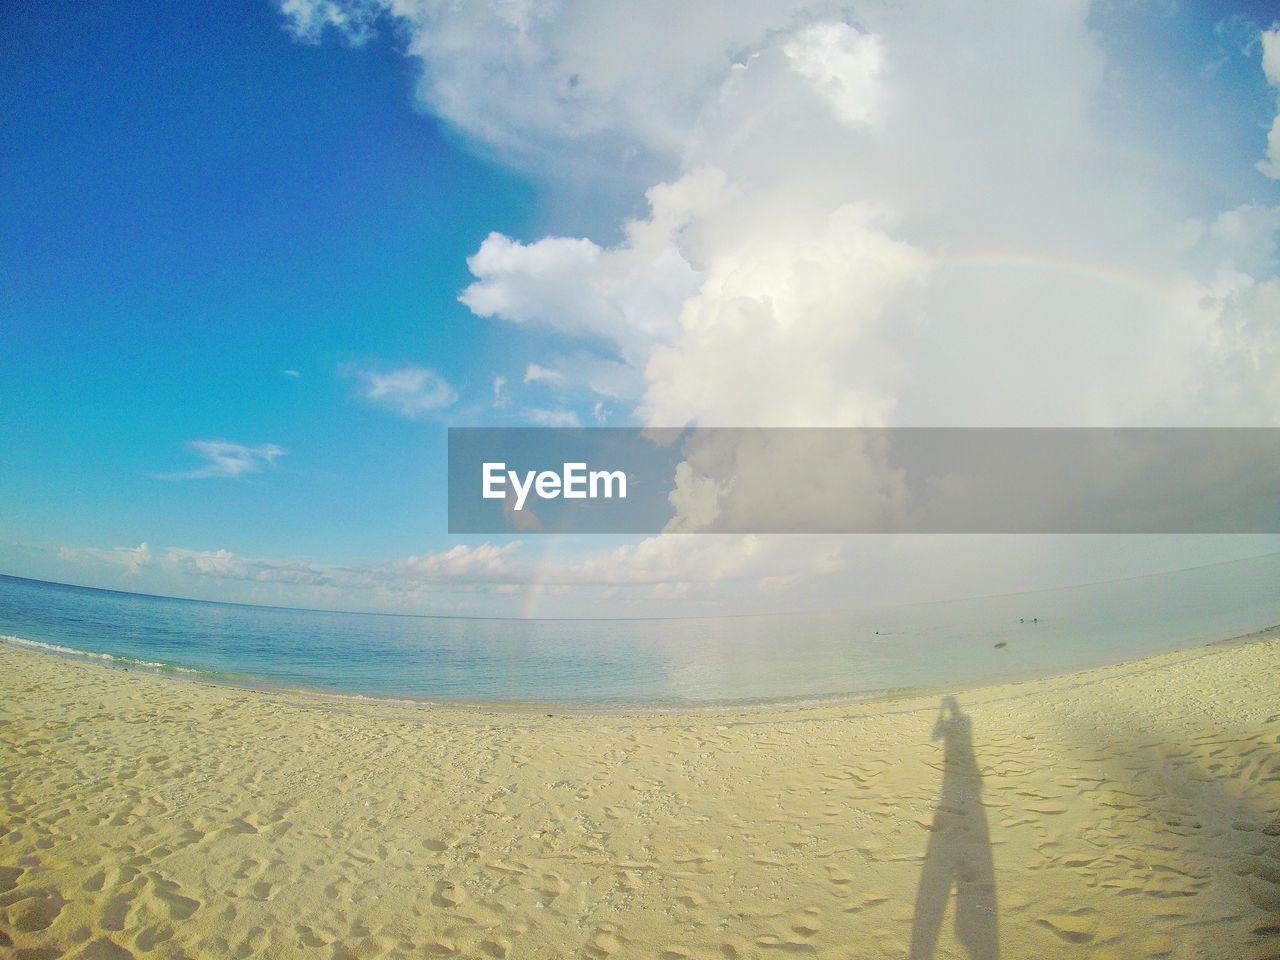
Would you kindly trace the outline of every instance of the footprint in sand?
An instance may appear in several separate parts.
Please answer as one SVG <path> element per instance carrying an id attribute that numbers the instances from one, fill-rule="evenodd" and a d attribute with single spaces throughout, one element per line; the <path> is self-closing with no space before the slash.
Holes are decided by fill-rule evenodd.
<path id="1" fill-rule="evenodd" d="M 151 926 L 140 932 L 134 941 L 134 945 L 143 952 L 150 952 L 158 945 L 172 938 L 174 932 L 172 927 L 165 926 L 161 927 Z"/>
<path id="2" fill-rule="evenodd" d="M 568 883 L 555 873 L 545 873 L 542 878 L 541 892 L 545 905 L 550 906 L 555 900 L 569 889 Z"/>
<path id="3" fill-rule="evenodd" d="M 298 933 L 300 942 L 305 946 L 311 948 L 320 948 L 328 945 L 329 942 L 322 937 L 311 927 L 304 925 L 298 925 L 295 930 Z"/>
<path id="4" fill-rule="evenodd" d="M 0 894 L 7 893 L 16 887 L 18 880 L 25 871 L 25 868 L 4 866 L 0 868 Z"/>
<path id="5" fill-rule="evenodd" d="M 431 899 L 434 904 L 441 907 L 452 908 L 460 906 L 466 899 L 465 891 L 452 881 L 444 880 L 437 882 L 436 887 Z"/>
<path id="6" fill-rule="evenodd" d="M 87 944 L 78 952 L 73 955 L 73 960 L 135 960 L 134 953 L 106 938 L 99 938 Z"/>
<path id="7" fill-rule="evenodd" d="M 791 928 L 794 933 L 803 938 L 811 938 L 817 935 L 821 929 L 821 912 L 820 908 L 812 906 L 804 909 L 803 913 L 796 919 Z"/>
<path id="8" fill-rule="evenodd" d="M 1045 915 L 1037 919 L 1037 923 L 1049 929 L 1061 939 L 1071 943 L 1086 943 L 1092 940 L 1096 934 L 1098 922 L 1095 911 L 1091 908 L 1081 908 L 1066 913 Z"/>
<path id="9" fill-rule="evenodd" d="M 588 943 L 585 950 L 593 956 L 599 958 L 607 958 L 622 949 L 625 941 L 620 935 L 618 928 L 612 925 L 602 925 Z"/>
<path id="10" fill-rule="evenodd" d="M 171 920 L 182 921 L 189 919 L 201 906 L 200 901 L 185 896 L 180 893 L 181 887 L 175 882 L 154 874 L 149 877 L 153 884 L 152 897 L 165 907 Z"/>
<path id="11" fill-rule="evenodd" d="M 232 955 L 237 960 L 246 960 L 250 957 L 261 954 L 256 943 L 264 937 L 265 931 L 261 926 L 256 926 L 249 930 Z"/>
<path id="12" fill-rule="evenodd" d="M 243 859 L 237 870 L 233 875 L 233 879 L 244 880 L 249 878 L 252 872 L 259 866 L 258 861 L 251 859 Z"/>
<path id="13" fill-rule="evenodd" d="M 41 891 L 10 906 L 7 912 L 9 921 L 15 929 L 25 932 L 37 932 L 47 929 L 55 920 L 67 902 L 55 891 Z"/>
<path id="14" fill-rule="evenodd" d="M 116 896 L 109 900 L 101 914 L 100 925 L 105 930 L 116 932 L 123 930 L 125 925 L 127 916 L 132 906 L 135 894 L 131 892 Z"/>

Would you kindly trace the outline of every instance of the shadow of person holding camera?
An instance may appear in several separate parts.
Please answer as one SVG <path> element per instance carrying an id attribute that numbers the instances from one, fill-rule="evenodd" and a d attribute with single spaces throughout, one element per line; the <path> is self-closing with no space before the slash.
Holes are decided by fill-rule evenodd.
<path id="1" fill-rule="evenodd" d="M 973 750 L 971 723 L 953 696 L 943 697 L 932 737 L 944 742 L 943 779 L 926 849 L 924 864 L 917 890 L 910 949 L 910 960 L 932 960 L 949 898 L 954 887 L 955 895 L 954 923 L 956 936 L 966 949 L 970 960 L 997 960 L 998 942 L 994 869 L 987 820 L 981 801 L 982 779 Z"/>

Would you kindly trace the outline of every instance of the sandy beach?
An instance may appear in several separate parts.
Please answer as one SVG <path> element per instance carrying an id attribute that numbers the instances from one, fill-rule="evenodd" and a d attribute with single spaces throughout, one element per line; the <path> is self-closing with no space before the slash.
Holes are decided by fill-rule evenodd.
<path id="1" fill-rule="evenodd" d="M 897 957 L 1266 958 L 1280 955 L 1280 639 L 1272 634 L 1077 674 L 957 693 L 834 707 L 676 716 L 565 716 L 456 707 L 406 706 L 332 697 L 246 690 L 114 669 L 0 645 L 0 770 L 4 815 L 0 835 L 0 953 L 16 957 L 632 957 Z"/>

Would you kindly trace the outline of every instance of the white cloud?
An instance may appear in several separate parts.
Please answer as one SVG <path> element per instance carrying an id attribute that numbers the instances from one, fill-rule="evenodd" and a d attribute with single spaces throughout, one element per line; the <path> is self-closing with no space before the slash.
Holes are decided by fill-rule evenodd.
<path id="1" fill-rule="evenodd" d="M 527 367 L 523 379 L 523 383 L 527 384 L 540 382 L 555 385 L 563 384 L 565 380 L 564 374 L 558 371 L 546 368 L 536 363 L 530 362 Z"/>
<path id="2" fill-rule="evenodd" d="M 1280 91 L 1280 28 L 1274 27 L 1261 33 L 1262 55 L 1262 68 L 1268 84 Z M 1258 170 L 1271 179 L 1280 179 L 1280 105 L 1278 105 L 1277 115 L 1269 131 L 1267 147 L 1264 159 L 1257 164 Z"/>
<path id="3" fill-rule="evenodd" d="M 500 375 L 493 377 L 492 386 L 492 405 L 496 408 L 503 408 L 509 405 L 510 398 L 506 388 L 508 383 L 507 377 Z"/>
<path id="4" fill-rule="evenodd" d="M 1209 415 L 1227 419 L 1240 409 L 1271 411 L 1271 426 L 1280 425 L 1280 323 L 1280 279 L 1271 278 L 1259 283 L 1243 273 L 1224 279 L 1215 294 L 1206 291 L 1206 303 L 1215 316 L 1215 335 L 1204 350 L 1205 367 L 1210 372 L 1195 400 Z"/>
<path id="5" fill-rule="evenodd" d="M 483 150 L 534 171 L 561 192 L 647 188 L 648 214 L 622 224 L 619 241 L 557 235 L 522 240 L 491 233 L 468 262 L 475 279 L 459 299 L 478 315 L 561 337 L 566 357 L 546 361 L 573 388 L 636 403 L 634 415 L 650 425 L 1032 425 L 1251 424 L 1280 422 L 1275 210 L 1260 203 L 1206 216 L 1206 202 L 1140 159 L 1143 143 L 1118 144 L 1097 123 L 1109 99 L 1129 95 L 1113 82 L 1085 0 L 991 6 L 942 0 L 696 4 L 659 3 L 644 20 L 592 2 L 442 5 L 396 0 L 331 4 L 291 0 L 294 28 L 311 37 L 327 23 L 358 38 L 379 10 L 399 19 L 410 54 L 422 62 L 421 100 Z M 676 545 L 635 547 L 599 563 L 682 569 Z M 1280 30 L 1261 35 L 1266 82 L 1280 90 Z M 766 537 L 749 548 L 784 573 L 795 549 Z M 1277 119 L 1260 170 L 1280 178 L 1280 123 Z M 611 363 L 610 376 L 594 376 L 573 356 Z M 706 508 L 705 491 L 686 487 L 688 510 Z M 572 412 L 543 410 L 529 413 L 554 420 Z M 710 567 L 727 575 L 729 560 L 717 557 Z"/>
<path id="6" fill-rule="evenodd" d="M 543 426 L 561 428 L 576 428 L 581 425 L 578 416 L 574 411 L 565 409 L 553 409 L 529 408 L 524 411 L 528 418 Z"/>
<path id="7" fill-rule="evenodd" d="M 586 238 L 547 237 L 527 245 L 492 232 L 467 262 L 476 279 L 458 298 L 476 314 L 549 331 L 571 338 L 586 338 L 616 351 L 621 360 L 638 366 L 654 342 L 668 341 L 676 334 L 676 318 L 681 303 L 698 288 L 699 276 L 676 246 L 681 232 L 699 206 L 718 191 L 721 181 L 719 171 L 705 167 L 674 183 L 649 190 L 650 219 L 627 222 L 624 241 L 614 248 L 603 248 Z"/>
<path id="8" fill-rule="evenodd" d="M 409 419 L 418 419 L 437 412 L 452 405 L 457 400 L 457 394 L 439 374 L 428 368 L 410 365 L 384 370 L 366 367 L 349 366 L 342 369 L 344 374 L 355 378 L 360 383 L 359 393 L 368 402 L 383 407 Z"/>
<path id="9" fill-rule="evenodd" d="M 1268 273 L 1276 268 L 1277 234 L 1280 229 L 1280 207 L 1257 204 L 1245 204 L 1223 212 L 1212 222 L 1204 233 L 1202 242 L 1211 252 L 1211 261 L 1231 264 L 1233 268 L 1252 273 Z"/>
<path id="10" fill-rule="evenodd" d="M 133 576 L 153 563 L 155 556 L 149 544 L 145 541 L 134 547 L 119 547 L 108 549 L 85 547 L 61 547 L 56 551 L 60 559 L 76 562 L 87 560 L 122 568 L 122 574 L 127 577 Z"/>
<path id="11" fill-rule="evenodd" d="M 62 559 L 103 564 L 133 575 L 144 568 L 189 576 L 238 581 L 367 590 L 398 586 L 402 588 L 429 583 L 475 584 L 480 583 L 521 583 L 532 574 L 528 566 L 513 562 L 522 545 L 518 540 L 503 544 L 456 545 L 440 552 L 415 555 L 385 563 L 350 566 L 338 566 L 308 561 L 247 557 L 225 549 L 205 550 L 171 546 L 155 550 L 145 542 L 136 547 L 99 548 L 87 547 L 59 547 L 58 554 Z"/>
<path id="12" fill-rule="evenodd" d="M 304 37 L 330 26 L 357 39 L 382 12 L 397 20 L 410 55 L 422 63 L 421 101 L 479 145 L 564 186 L 649 176 L 649 215 L 625 223 L 619 243 L 556 235 L 524 241 L 492 233 L 468 262 L 476 278 L 460 299 L 477 314 L 548 331 L 646 376 L 640 415 L 648 421 L 859 423 L 1132 423 L 1197 415 L 1186 402 L 1208 371 L 1198 360 L 1216 320 L 1194 300 L 1197 269 L 1175 237 L 1195 205 L 1153 181 L 1151 169 L 1116 151 L 1096 122 L 1106 97 L 1115 97 L 1086 0 L 992 8 L 929 0 L 889 5 L 861 1 L 659 5 L 644 22 L 590 2 L 442 5 L 396 0 L 291 0 L 284 12 Z M 1263 33 L 1263 68 L 1272 83 L 1280 77 L 1280 33 Z M 1259 411 L 1238 410 L 1236 419 L 1257 420 Z"/>
<path id="13" fill-rule="evenodd" d="M 359 590 L 409 590 L 428 584 L 527 586 L 534 582 L 555 586 L 584 588 L 603 585 L 631 587 L 665 584 L 695 585 L 731 581 L 753 581 L 774 575 L 762 537 L 709 535 L 696 537 L 653 537 L 594 556 L 556 560 L 525 557 L 526 547 L 520 539 L 504 543 L 457 544 L 441 551 L 413 555 L 389 562 L 348 566 L 244 556 L 226 549 L 202 550 L 180 547 L 151 548 L 148 543 L 121 548 L 63 547 L 58 550 L 61 559 L 102 564 L 134 574 L 143 568 L 208 579 Z M 841 566 L 839 545 L 832 542 L 815 551 L 804 547 L 805 538 L 792 538 L 792 559 L 796 569 L 827 573 Z"/>
<path id="14" fill-rule="evenodd" d="M 733 215 L 740 229 L 735 240 L 726 238 L 707 263 L 704 286 L 682 306 L 680 336 L 671 344 L 655 345 L 645 370 L 648 387 L 641 414 L 649 425 L 783 426 L 878 425 L 889 419 L 897 386 L 902 382 L 901 361 L 883 346 L 885 311 L 900 293 L 925 279 L 931 263 L 921 251 L 888 235 L 889 214 L 881 208 L 853 202 L 817 218 L 800 217 L 767 204 L 756 212 L 760 222 L 744 222 L 740 211 Z"/>
<path id="15" fill-rule="evenodd" d="M 394 563 L 387 569 L 404 574 L 410 579 L 431 581 L 444 580 L 489 581 L 509 576 L 510 561 L 521 547 L 521 541 L 513 541 L 501 546 L 485 543 L 475 546 L 459 544 L 439 553 L 415 555 Z"/>
<path id="16" fill-rule="evenodd" d="M 853 127 L 869 125 L 876 119 L 880 101 L 879 75 L 883 65 L 883 49 L 880 39 L 875 35 L 863 33 L 846 23 L 829 22 L 815 24 L 800 31 L 782 47 L 794 70 L 808 80 L 829 102 L 842 121 Z"/>
<path id="17" fill-rule="evenodd" d="M 280 0 L 280 8 L 285 17 L 289 29 L 295 38 L 310 43 L 318 43 L 327 29 L 335 30 L 353 45 L 362 45 L 374 36 L 374 23 L 382 11 L 382 5 L 375 3 L 350 3 L 337 0 Z"/>
<path id="18" fill-rule="evenodd" d="M 644 386 L 610 394 L 641 401 L 637 414 L 648 424 L 1116 423 L 1174 414 L 1197 376 L 1196 355 L 1211 329 L 1172 238 L 1186 214 L 1159 206 L 1147 185 L 1148 172 L 1115 161 L 1092 123 L 1103 58 L 1087 26 L 1085 4 L 1027 5 L 999 14 L 921 2 L 899 10 L 852 4 L 836 19 L 829 10 L 785 13 L 767 27 L 753 19 L 681 40 L 706 47 L 693 58 L 711 64 L 728 34 L 755 30 L 734 56 L 678 94 L 691 110 L 654 110 L 685 119 L 670 179 L 648 190 L 649 218 L 626 222 L 622 242 L 606 248 L 587 238 L 548 237 L 525 244 L 492 234 L 469 262 L 477 279 L 461 297 L 477 314 L 552 331 L 568 341 L 613 350 L 619 365 L 643 374 Z M 530 72 L 561 52 L 582 11 L 572 4 L 556 13 L 539 10 L 538 29 L 522 36 Z M 612 128 L 646 144 L 647 125 L 622 127 Z M 581 371 L 554 367 L 582 387 Z"/>
<path id="19" fill-rule="evenodd" d="M 155 474 L 156 478 L 173 480 L 223 477 L 234 478 L 259 472 L 275 465 L 276 461 L 287 453 L 284 448 L 272 443 L 249 446 L 221 440 L 202 439 L 187 442 L 187 448 L 205 460 L 205 465 L 192 470 L 167 474 Z"/>
<path id="20" fill-rule="evenodd" d="M 594 180 L 645 177 L 682 154 L 690 127 L 696 123 L 707 96 L 729 70 L 764 42 L 806 17 L 804 0 L 744 0 L 734 3 L 689 4 L 678 0 L 656 0 L 646 6 L 644 17 L 590 1 L 444 4 L 411 0 L 283 0 L 282 11 L 295 35 L 314 41 L 329 27 L 358 44 L 370 35 L 373 22 L 384 12 L 396 18 L 406 38 L 408 53 L 424 64 L 419 87 L 420 102 L 493 154 L 566 184 L 587 177 Z"/>
<path id="21" fill-rule="evenodd" d="M 1113 578 L 1275 552 L 1277 537 L 1062 537 L 1043 540 L 1021 537 L 898 537 L 770 536 L 701 534 L 656 536 L 614 548 L 561 557 L 565 543 L 547 537 L 528 542 L 464 544 L 375 564 L 337 565 L 306 560 L 250 557 L 225 549 L 153 548 L 147 544 L 113 549 L 65 547 L 56 551 L 59 566 L 46 569 L 48 578 L 128 587 L 162 594 L 302 606 L 479 615 L 522 615 L 525 598 L 540 592 L 551 601 L 539 608 L 547 616 L 596 616 L 603 601 L 617 614 L 658 615 L 831 608 L 834 595 L 844 604 L 873 605 L 1026 590 L 1041 586 Z"/>

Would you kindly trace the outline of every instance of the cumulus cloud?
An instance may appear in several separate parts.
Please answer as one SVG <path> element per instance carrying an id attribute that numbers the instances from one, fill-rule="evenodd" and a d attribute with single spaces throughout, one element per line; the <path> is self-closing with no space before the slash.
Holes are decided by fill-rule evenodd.
<path id="1" fill-rule="evenodd" d="M 185 446 L 205 461 L 204 465 L 196 469 L 174 473 L 154 475 L 159 479 L 178 480 L 223 477 L 234 478 L 256 473 L 275 465 L 276 461 L 287 453 L 284 448 L 272 443 L 249 446 L 221 440 L 203 439 L 189 441 Z"/>
<path id="2" fill-rule="evenodd" d="M 711 89 L 766 38 L 805 18 L 806 0 L 750 0 L 692 5 L 674 0 L 659 0 L 646 6 L 644 18 L 585 0 L 562 2 L 445 4 L 407 0 L 285 0 L 280 6 L 292 33 L 311 42 L 330 31 L 358 45 L 370 36 L 374 22 L 385 13 L 395 18 L 405 35 L 408 53 L 423 63 L 418 96 L 427 108 L 506 161 L 560 180 L 648 177 L 680 156 Z"/>
<path id="3" fill-rule="evenodd" d="M 949 0 L 660 4 L 643 19 L 591 2 L 444 5 L 389 0 L 291 0 L 284 11 L 302 37 L 331 28 L 358 42 L 380 13 L 395 18 L 422 69 L 421 101 L 476 146 L 557 184 L 611 182 L 648 208 L 607 236 L 487 237 L 467 263 L 475 279 L 459 298 L 475 315 L 560 337 L 566 353 L 613 365 L 614 376 L 589 378 L 587 365 L 547 361 L 569 386 L 632 404 L 632 416 L 648 425 L 1252 425 L 1280 423 L 1275 209 L 1257 203 L 1207 215 L 1205 203 L 1116 147 L 1097 122 L 1107 99 L 1128 95 L 1111 83 L 1087 0 L 978 6 Z M 691 458 L 674 492 L 691 518 L 732 509 L 722 465 L 745 477 L 768 465 L 745 450 Z M 1264 80 L 1280 90 L 1280 30 L 1261 35 Z M 1280 178 L 1279 120 L 1259 170 Z M 678 546 L 644 548 L 646 561 L 680 564 Z M 609 560 L 636 570 L 634 554 Z M 874 486 L 892 504 L 892 485 Z"/>
<path id="4" fill-rule="evenodd" d="M 878 113 L 880 95 L 879 74 L 883 64 L 883 52 L 880 38 L 872 34 L 863 33 L 846 23 L 829 22 L 815 24 L 800 31 L 784 44 L 783 50 L 797 72 L 809 81 L 829 102 L 840 119 L 848 125 L 856 127 L 871 124 Z"/>
<path id="5" fill-rule="evenodd" d="M 901 361 L 883 348 L 879 325 L 886 321 L 885 311 L 895 298 L 928 275 L 929 258 L 919 250 L 886 234 L 889 212 L 872 204 L 843 204 L 824 216 L 802 217 L 765 205 L 734 241 L 726 238 L 707 262 L 705 284 L 681 307 L 681 332 L 673 343 L 655 345 L 645 369 L 648 386 L 641 413 L 649 425 L 769 426 L 879 425 L 892 413 L 894 389 L 901 381 Z"/>
<path id="6" fill-rule="evenodd" d="M 648 216 L 625 222 L 620 242 L 605 247 L 588 238 L 555 236 L 524 242 L 493 233 L 468 262 L 477 280 L 460 297 L 476 314 L 544 330 L 607 354 L 641 381 L 612 395 L 639 401 L 634 413 L 648 425 L 861 425 L 922 423 L 1099 424 L 1191 417 L 1201 353 L 1216 324 L 1175 240 L 1187 216 L 1148 189 L 1147 173 L 1113 156 L 1092 120 L 1105 71 L 1083 3 L 973 11 L 943 2 L 889 7 L 856 3 L 839 8 L 797 6 L 727 25 L 712 17 L 677 30 L 699 68 L 649 105 L 681 146 L 664 154 L 650 124 L 615 115 L 608 130 L 666 158 L 669 176 L 647 190 Z M 536 9 L 520 41 L 523 73 L 551 69 L 601 16 L 572 5 Z M 643 40 L 618 50 L 608 66 L 586 61 L 611 75 L 639 71 Z M 454 69 L 450 57 L 427 39 L 414 47 L 431 76 Z M 522 136 L 548 119 L 535 111 L 530 117 L 503 116 L 502 125 Z M 613 89 L 585 71 L 578 80 L 592 89 Z M 576 108 L 556 102 L 545 109 L 561 120 Z M 574 140 L 591 142 L 601 132 L 577 126 Z M 719 55 L 729 36 L 737 38 L 733 57 Z M 486 100 L 478 93 L 469 108 L 484 113 Z"/>
<path id="7" fill-rule="evenodd" d="M 439 374 L 429 368 L 412 365 L 405 365 L 393 368 L 384 369 L 356 366 L 349 366 L 342 369 L 343 374 L 358 380 L 360 396 L 370 403 L 390 410 L 405 418 L 418 419 L 433 414 L 450 406 L 457 400 L 457 393 Z"/>
<path id="8" fill-rule="evenodd" d="M 497 233 L 490 234 L 467 263 L 476 279 L 458 298 L 478 316 L 492 317 L 574 338 L 584 338 L 612 351 L 633 366 L 641 363 L 655 342 L 668 342 L 677 334 L 676 317 L 684 300 L 698 288 L 699 276 L 677 247 L 681 232 L 700 205 L 714 196 L 723 182 L 718 170 L 703 167 L 674 183 L 649 190 L 650 217 L 626 223 L 622 243 L 607 249 L 586 238 L 548 237 L 526 244 Z"/>
<path id="9" fill-rule="evenodd" d="M 1217 332 L 1218 311 L 1202 306 L 1205 262 L 1189 262 L 1181 228 L 1194 212 L 1151 181 L 1151 171 L 1115 151 L 1096 123 L 1108 75 L 1087 0 L 979 8 L 944 0 L 661 5 L 644 23 L 613 8 L 582 2 L 450 6 L 397 0 L 289 0 L 282 9 L 297 34 L 313 39 L 329 28 L 357 42 L 384 13 L 402 29 L 407 53 L 422 63 L 421 100 L 485 151 L 553 179 L 569 165 L 577 183 L 623 176 L 646 190 L 648 213 L 624 223 L 616 243 L 563 234 L 525 240 L 492 233 L 468 261 L 475 279 L 460 298 L 476 315 L 544 330 L 642 376 L 637 414 L 645 423 L 982 423 L 1055 424 L 1174 422 L 1199 416 L 1189 401 L 1216 368 L 1200 361 Z M 1280 33 L 1261 35 L 1266 79 L 1280 78 Z M 1271 412 L 1239 409 L 1237 421 L 1269 420 Z"/>

